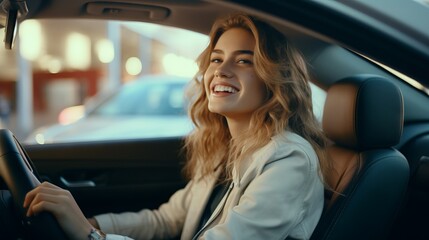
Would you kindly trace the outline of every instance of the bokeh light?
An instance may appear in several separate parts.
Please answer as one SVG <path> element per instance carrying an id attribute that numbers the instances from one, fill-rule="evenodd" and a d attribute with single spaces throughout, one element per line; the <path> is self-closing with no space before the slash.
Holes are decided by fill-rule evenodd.
<path id="1" fill-rule="evenodd" d="M 134 76 L 139 75 L 142 70 L 142 64 L 140 60 L 136 57 L 131 57 L 127 59 L 125 66 L 126 72 L 131 75 Z"/>
<path id="2" fill-rule="evenodd" d="M 169 53 L 164 56 L 162 60 L 162 64 L 166 73 L 173 75 L 181 76 L 186 77 L 193 77 L 196 73 L 198 71 L 198 67 L 194 60 L 181 56 L 179 56 L 173 53 Z"/>
<path id="3" fill-rule="evenodd" d="M 42 53 L 43 47 L 43 43 L 42 28 L 40 23 L 36 20 L 27 20 L 20 24 L 19 31 L 20 49 L 20 53 L 23 58 L 27 60 L 32 61 L 36 60 Z"/>
<path id="4" fill-rule="evenodd" d="M 102 40 L 97 41 L 96 46 L 95 44 L 96 53 L 100 62 L 105 63 L 109 63 L 113 61 L 115 55 L 114 54 L 114 48 L 113 44 L 110 40 L 106 39 L 100 39 Z"/>
<path id="5" fill-rule="evenodd" d="M 90 38 L 85 35 L 76 32 L 72 32 L 74 33 L 69 34 L 66 41 L 66 54 L 65 54 L 67 66 L 73 68 L 73 69 L 84 70 L 89 68 L 91 63 L 91 43 Z"/>

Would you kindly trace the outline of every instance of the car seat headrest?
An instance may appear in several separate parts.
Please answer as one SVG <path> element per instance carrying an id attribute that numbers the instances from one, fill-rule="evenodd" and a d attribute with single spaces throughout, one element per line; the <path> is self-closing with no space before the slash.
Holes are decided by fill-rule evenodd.
<path id="1" fill-rule="evenodd" d="M 376 148 L 382 148 L 394 146 L 399 142 L 402 133 L 403 125 L 403 98 L 400 89 L 393 83 L 381 77 L 372 75 L 357 75 L 352 77 L 348 77 L 337 82 L 329 88 L 324 108 L 323 121 L 323 128 L 328 138 L 336 144 L 357 150 L 368 150 Z"/>

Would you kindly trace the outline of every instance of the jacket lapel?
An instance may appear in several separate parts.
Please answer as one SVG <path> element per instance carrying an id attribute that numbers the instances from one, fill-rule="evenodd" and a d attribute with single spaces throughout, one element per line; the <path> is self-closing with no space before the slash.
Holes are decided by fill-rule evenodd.
<path id="1" fill-rule="evenodd" d="M 203 212 L 205 209 L 206 205 L 211 193 L 212 192 L 220 171 L 216 171 L 212 178 L 207 178 L 196 182 L 193 191 L 193 195 L 190 203 L 188 212 L 185 221 L 182 233 L 181 239 L 187 240 L 192 238 L 195 233 Z"/>

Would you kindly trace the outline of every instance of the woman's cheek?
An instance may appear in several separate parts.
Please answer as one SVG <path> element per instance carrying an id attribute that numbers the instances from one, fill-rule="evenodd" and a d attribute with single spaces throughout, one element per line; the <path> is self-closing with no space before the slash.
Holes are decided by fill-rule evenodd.
<path id="1" fill-rule="evenodd" d="M 209 79 L 212 75 L 213 77 L 214 72 L 214 68 L 210 65 L 207 69 L 204 75 L 204 78 L 207 79 Z"/>
<path id="2" fill-rule="evenodd" d="M 213 77 L 213 73 L 209 72 L 209 68 L 204 75 L 203 78 L 203 80 L 205 88 L 207 94 L 209 94 L 209 88 L 211 80 Z"/>

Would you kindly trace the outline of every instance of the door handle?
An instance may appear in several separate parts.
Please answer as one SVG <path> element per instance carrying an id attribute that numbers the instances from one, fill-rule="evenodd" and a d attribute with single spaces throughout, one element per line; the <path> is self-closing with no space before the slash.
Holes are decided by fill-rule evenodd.
<path id="1" fill-rule="evenodd" d="M 66 187 L 71 188 L 91 187 L 95 187 L 96 185 L 94 181 L 88 180 L 70 181 L 69 181 L 62 176 L 60 178 L 61 183 L 65 185 Z"/>

